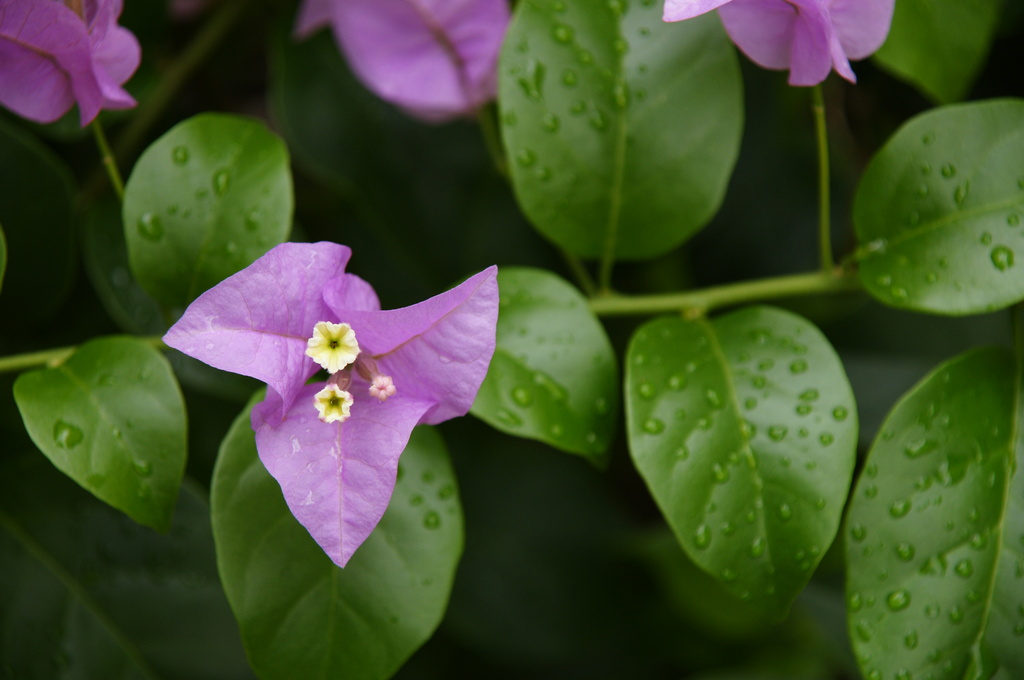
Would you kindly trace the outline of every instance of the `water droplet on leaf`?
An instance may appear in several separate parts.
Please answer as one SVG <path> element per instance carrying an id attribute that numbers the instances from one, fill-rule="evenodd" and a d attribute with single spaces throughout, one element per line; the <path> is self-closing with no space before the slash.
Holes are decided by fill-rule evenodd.
<path id="1" fill-rule="evenodd" d="M 156 241 L 163 237 L 164 231 L 162 223 L 158 215 L 150 212 L 146 212 L 138 219 L 137 226 L 138 233 L 143 237 L 151 241 Z"/>
<path id="2" fill-rule="evenodd" d="M 63 449 L 69 449 L 73 448 L 81 443 L 83 439 L 83 433 L 79 428 L 62 420 L 58 420 L 55 424 L 53 430 L 53 438 L 56 445 Z"/>

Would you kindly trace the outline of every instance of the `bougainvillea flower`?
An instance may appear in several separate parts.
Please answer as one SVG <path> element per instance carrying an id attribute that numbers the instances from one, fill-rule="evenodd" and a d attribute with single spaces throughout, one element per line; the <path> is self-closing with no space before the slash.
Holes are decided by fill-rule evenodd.
<path id="1" fill-rule="evenodd" d="M 121 109 L 133 107 L 136 102 L 122 87 L 140 64 L 140 48 L 134 34 L 116 24 L 122 9 L 122 0 L 0 0 L 0 104 L 21 116 L 37 122 L 48 123 L 59 119 L 77 102 L 83 127 L 93 120 L 101 109 Z"/>
<path id="2" fill-rule="evenodd" d="M 435 122 L 473 113 L 496 95 L 498 53 L 510 18 L 507 0 L 304 0 L 298 16 L 296 32 L 301 38 L 323 26 L 330 26 L 341 49 L 356 75 L 377 95 L 422 119 Z"/>
<path id="3" fill-rule="evenodd" d="M 495 347 L 498 298 L 495 266 L 485 270 L 452 289 L 413 306 L 382 311 L 375 292 L 362 278 L 344 272 L 351 251 L 345 246 L 324 242 L 313 244 L 288 243 L 277 246 L 243 270 L 231 276 L 197 298 L 163 338 L 167 345 L 217 368 L 257 378 L 268 384 L 266 399 L 254 407 L 251 418 L 260 459 L 280 485 L 291 512 L 338 566 L 343 566 L 383 516 L 396 482 L 398 460 L 416 424 L 435 424 L 467 413 L 485 376 Z M 322 367 L 330 373 L 327 380 L 306 384 Z"/>
<path id="4" fill-rule="evenodd" d="M 790 71 L 789 84 L 799 86 L 816 85 L 824 80 L 833 69 L 850 82 L 857 81 L 848 60 L 864 59 L 882 46 L 889 31 L 896 0 L 666 0 L 663 17 L 665 21 L 678 21 L 692 18 L 716 9 L 731 39 L 751 60 L 763 67 Z"/>

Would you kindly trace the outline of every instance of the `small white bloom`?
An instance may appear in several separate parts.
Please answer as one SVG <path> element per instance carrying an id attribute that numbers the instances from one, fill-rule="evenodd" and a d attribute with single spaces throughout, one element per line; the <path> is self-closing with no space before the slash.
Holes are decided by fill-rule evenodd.
<path id="1" fill-rule="evenodd" d="M 323 321 L 316 323 L 313 331 L 313 335 L 307 342 L 306 354 L 329 372 L 333 374 L 351 364 L 357 357 L 360 351 L 354 331 L 349 324 L 345 323 L 336 324 Z"/>
<path id="2" fill-rule="evenodd" d="M 350 417 L 350 410 L 353 400 L 351 394 L 335 385 L 328 384 L 314 396 L 314 404 L 319 414 L 319 419 L 324 423 L 343 422 Z"/>

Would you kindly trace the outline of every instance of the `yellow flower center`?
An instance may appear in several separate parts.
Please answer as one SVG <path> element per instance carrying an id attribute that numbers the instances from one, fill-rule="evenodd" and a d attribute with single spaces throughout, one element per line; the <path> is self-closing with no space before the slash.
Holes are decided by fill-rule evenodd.
<path id="1" fill-rule="evenodd" d="M 338 324 L 322 321 L 316 324 L 313 331 L 313 335 L 307 342 L 306 354 L 330 373 L 333 374 L 354 362 L 360 351 L 354 330 L 346 323 Z"/>

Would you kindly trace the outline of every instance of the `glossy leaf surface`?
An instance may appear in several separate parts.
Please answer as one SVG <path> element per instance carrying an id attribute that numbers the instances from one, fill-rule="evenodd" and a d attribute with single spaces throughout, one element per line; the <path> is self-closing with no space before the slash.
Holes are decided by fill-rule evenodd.
<path id="1" fill-rule="evenodd" d="M 720 206 L 735 160 L 742 130 L 742 89 L 736 56 L 716 16 L 669 25 L 661 21 L 661 2 L 566 3 L 559 0 L 524 0 L 517 5 L 500 60 L 499 91 L 503 134 L 513 185 L 523 211 L 541 233 L 570 252 L 587 258 L 608 254 L 627 259 L 649 258 L 674 248 L 706 224 Z"/>
<path id="2" fill-rule="evenodd" d="M 163 536 L 139 525 L 82 491 L 37 454 L 18 456 L 7 450 L 0 471 L 0 574 L 0 653 L 5 678 L 101 678 L 108 680 L 159 678 L 170 680 L 244 680 L 252 678 L 239 637 L 217 576 L 207 504 L 199 491 L 186 484 L 170 532 Z"/>
<path id="3" fill-rule="evenodd" d="M 186 425 L 183 399 L 168 362 L 160 353 L 141 341 L 124 337 L 96 338 L 80 346 L 69 359 L 57 366 L 22 374 L 14 384 L 14 395 L 24 423 L 34 443 L 55 466 L 93 494 L 143 524 L 165 532 L 170 524 L 186 461 Z"/>
<path id="4" fill-rule="evenodd" d="M 626 383 L 626 405 L 629 442 L 634 462 L 684 549 L 694 561 L 742 599 L 780 617 L 806 583 L 835 536 L 852 474 L 857 436 L 857 416 L 852 392 L 837 355 L 819 330 L 801 317 L 768 306 L 741 310 L 711 321 L 662 318 L 642 326 L 629 345 Z"/>
<path id="5" fill-rule="evenodd" d="M 904 669 L 909 677 L 989 678 L 1000 665 L 1012 678 L 1024 675 L 1024 481 L 1020 437 L 1020 377 L 1008 351 L 980 348 L 941 365 L 902 398 L 889 415 L 868 456 L 849 509 L 846 533 L 848 615 L 852 642 L 868 679 Z"/>
<path id="6" fill-rule="evenodd" d="M 563 450 L 599 459 L 609 446 L 614 428 L 618 403 L 617 368 L 614 352 L 601 324 L 589 309 L 585 298 L 567 282 L 543 270 L 520 268 L 501 268 L 498 277 L 501 298 L 497 333 L 498 343 L 490 368 L 472 409 L 472 413 L 504 432 L 541 441 Z"/>
<path id="7" fill-rule="evenodd" d="M 854 222 L 861 245 L 859 273 L 866 289 L 881 302 L 895 307 L 942 314 L 969 314 L 1000 309 L 1024 298 L 1024 100 L 1007 99 L 944 107 L 919 116 L 902 127 L 872 161 L 858 188 L 854 208 Z"/>
<path id="8" fill-rule="evenodd" d="M 220 114 L 202 114 L 180 123 L 151 145 L 139 158 L 125 188 L 123 218 L 132 272 L 146 291 L 165 306 L 183 306 L 216 283 L 243 268 L 273 246 L 285 240 L 291 228 L 293 197 L 288 151 L 281 140 L 256 121 Z"/>
<path id="9" fill-rule="evenodd" d="M 886 42 L 874 57 L 883 67 L 909 82 L 933 100 L 946 103 L 963 99 L 968 93 L 986 57 L 997 26 L 1001 3 L 990 0 L 900 0 L 896 4 L 889 36 Z"/>
<path id="10" fill-rule="evenodd" d="M 258 460 L 247 409 L 236 421 L 222 445 L 212 487 L 213 524 L 221 578 L 254 670 L 265 680 L 300 677 L 312 680 L 343 677 L 355 680 L 389 678 L 432 633 L 444 614 L 463 540 L 462 515 L 453 475 L 443 443 L 436 431 L 421 427 L 414 432 L 400 462 L 398 482 L 391 503 L 381 522 L 343 570 L 335 566 L 288 511 L 278 485 Z"/>

